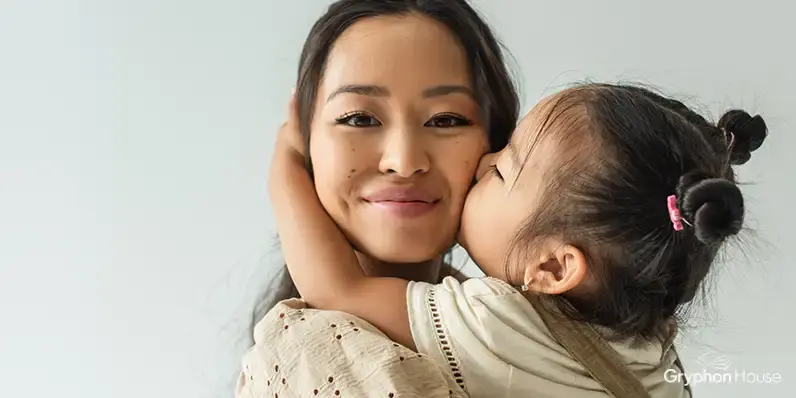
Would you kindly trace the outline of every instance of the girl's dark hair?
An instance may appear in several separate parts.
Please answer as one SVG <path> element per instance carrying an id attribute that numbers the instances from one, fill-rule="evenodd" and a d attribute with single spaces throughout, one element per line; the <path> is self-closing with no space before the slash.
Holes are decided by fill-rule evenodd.
<path id="1" fill-rule="evenodd" d="M 554 302 L 569 315 L 582 321 L 610 327 L 620 337 L 636 336 L 659 337 L 671 321 L 682 321 L 682 307 L 693 299 L 701 287 L 723 242 L 742 229 L 745 210 L 743 196 L 736 183 L 732 165 L 743 164 L 750 158 L 750 153 L 760 147 L 767 135 L 767 127 L 762 118 L 740 110 L 730 110 L 714 125 L 680 102 L 637 86 L 598 84 L 587 84 L 565 91 L 557 97 L 541 129 L 553 132 L 563 151 L 573 151 L 573 157 L 553 173 L 543 195 L 542 206 L 536 210 L 517 237 L 517 248 L 530 251 L 528 242 L 551 236 L 560 237 L 582 250 L 587 257 L 592 275 L 601 285 L 596 297 L 577 299 L 556 297 Z M 683 231 L 674 231 L 667 205 L 667 197 L 676 195 L 677 205 L 685 222 Z M 579 156 L 577 151 L 588 147 L 596 150 L 582 152 L 599 155 Z"/>
<path id="2" fill-rule="evenodd" d="M 491 151 L 501 150 L 507 143 L 516 125 L 519 114 L 519 100 L 516 88 L 504 61 L 502 47 L 490 28 L 466 0 L 339 0 L 331 5 L 312 27 L 301 52 L 296 85 L 297 103 L 300 126 L 307 147 L 309 146 L 310 130 L 318 88 L 324 72 L 328 56 L 335 41 L 348 28 L 360 20 L 371 17 L 415 14 L 430 18 L 446 26 L 460 42 L 466 54 L 474 92 L 486 124 Z M 281 267 L 267 288 L 266 297 L 257 304 L 254 315 L 255 322 L 279 300 L 291 297 L 296 297 L 298 293 L 285 267 Z M 308 168 L 312 171 L 311 160 L 308 155 Z"/>

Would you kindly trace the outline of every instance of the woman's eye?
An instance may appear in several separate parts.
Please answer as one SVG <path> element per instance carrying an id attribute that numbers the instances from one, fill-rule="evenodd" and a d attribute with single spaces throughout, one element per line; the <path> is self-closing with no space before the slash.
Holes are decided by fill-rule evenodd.
<path id="1" fill-rule="evenodd" d="M 363 113 L 354 113 L 352 114 L 348 114 L 336 119 L 337 124 L 344 124 L 352 127 L 356 127 L 360 128 L 369 127 L 379 126 L 380 122 L 374 117 Z"/>
<path id="2" fill-rule="evenodd" d="M 423 125 L 426 127 L 439 128 L 450 128 L 473 125 L 471 121 L 463 117 L 455 115 L 437 115 Z"/>

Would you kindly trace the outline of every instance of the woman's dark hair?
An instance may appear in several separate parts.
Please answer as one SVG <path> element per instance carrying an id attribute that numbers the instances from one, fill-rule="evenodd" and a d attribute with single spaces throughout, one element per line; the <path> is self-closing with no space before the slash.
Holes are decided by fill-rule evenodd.
<path id="1" fill-rule="evenodd" d="M 309 146 L 310 130 L 318 88 L 324 72 L 328 56 L 337 38 L 348 28 L 360 20 L 371 17 L 414 14 L 425 16 L 445 25 L 460 42 L 466 53 L 473 89 L 487 127 L 491 151 L 500 150 L 506 145 L 516 125 L 519 114 L 519 100 L 515 85 L 505 63 L 501 46 L 490 28 L 466 0 L 339 0 L 331 5 L 312 27 L 301 52 L 296 85 L 297 103 L 300 126 L 307 147 Z M 259 302 L 255 309 L 254 318 L 255 322 L 279 300 L 290 297 L 297 297 L 298 293 L 284 266 L 280 268 L 268 287 L 267 298 Z M 308 155 L 308 168 L 312 171 L 311 160 Z"/>
<path id="2" fill-rule="evenodd" d="M 475 95 L 487 126 L 491 151 L 501 150 L 507 143 L 519 117 L 519 101 L 515 85 L 505 64 L 501 46 L 489 27 L 466 0 L 340 0 L 331 5 L 325 14 L 312 27 L 300 57 L 296 90 L 300 126 L 307 145 L 310 137 L 310 127 L 319 84 L 323 75 L 327 59 L 334 43 L 345 30 L 357 22 L 365 18 L 380 16 L 415 14 L 430 18 L 446 26 L 459 41 L 467 54 L 469 70 Z"/>
<path id="3" fill-rule="evenodd" d="M 661 336 L 672 321 L 682 321 L 684 305 L 690 303 L 701 288 L 723 241 L 742 230 L 745 210 L 743 197 L 736 183 L 732 165 L 743 164 L 750 158 L 750 153 L 760 147 L 767 135 L 767 127 L 762 118 L 740 110 L 730 110 L 714 125 L 682 103 L 637 86 L 600 84 L 586 84 L 568 90 L 556 97 L 541 131 L 549 131 L 563 149 L 575 155 L 561 167 L 556 167 L 543 194 L 542 206 L 535 211 L 516 238 L 515 250 L 530 250 L 530 243 L 549 236 L 561 237 L 585 253 L 592 275 L 601 285 L 596 296 L 578 299 L 555 297 L 554 302 L 569 315 L 579 320 L 609 327 L 620 337 L 639 336 L 650 337 Z M 675 231 L 666 205 L 669 195 L 676 195 L 678 209 L 685 221 L 684 230 Z M 577 156 L 582 149 L 589 156 Z"/>

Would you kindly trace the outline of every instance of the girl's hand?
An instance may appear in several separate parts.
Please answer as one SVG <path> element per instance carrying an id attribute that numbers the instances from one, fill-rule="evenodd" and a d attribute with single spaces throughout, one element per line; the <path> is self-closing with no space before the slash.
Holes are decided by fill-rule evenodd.
<path id="1" fill-rule="evenodd" d="M 295 99 L 291 97 L 288 113 L 288 119 L 279 130 L 276 147 L 270 170 L 269 191 L 285 262 L 298 291 L 307 305 L 320 309 L 342 311 L 363 318 L 398 343 L 414 349 L 409 320 L 406 295 L 408 282 L 398 278 L 370 278 L 366 276 L 350 243 L 320 202 L 312 179 L 306 167 L 304 140 L 300 132 Z"/>
<path id="2" fill-rule="evenodd" d="M 275 146 L 275 150 L 272 158 L 269 173 L 269 189 L 272 193 L 282 189 L 293 181 L 297 173 L 303 173 L 307 175 L 304 140 L 300 130 L 296 106 L 295 93 L 290 98 L 288 109 L 288 118 L 278 131 Z"/>
<path id="3" fill-rule="evenodd" d="M 276 147 L 276 151 L 285 151 L 292 152 L 299 155 L 303 158 L 305 157 L 305 148 L 304 139 L 300 130 L 298 114 L 296 106 L 295 91 L 290 98 L 288 106 L 288 116 L 286 121 L 280 128 L 278 132 Z"/>

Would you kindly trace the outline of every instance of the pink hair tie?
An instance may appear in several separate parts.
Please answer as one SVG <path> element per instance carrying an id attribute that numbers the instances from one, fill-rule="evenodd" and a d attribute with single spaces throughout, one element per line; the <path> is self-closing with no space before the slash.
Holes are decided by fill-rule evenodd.
<path id="1" fill-rule="evenodd" d="M 667 206 L 670 217 L 673 227 L 675 231 L 679 231 L 683 230 L 683 220 L 682 218 L 676 202 L 677 200 L 675 195 L 670 195 L 667 199 Z"/>

